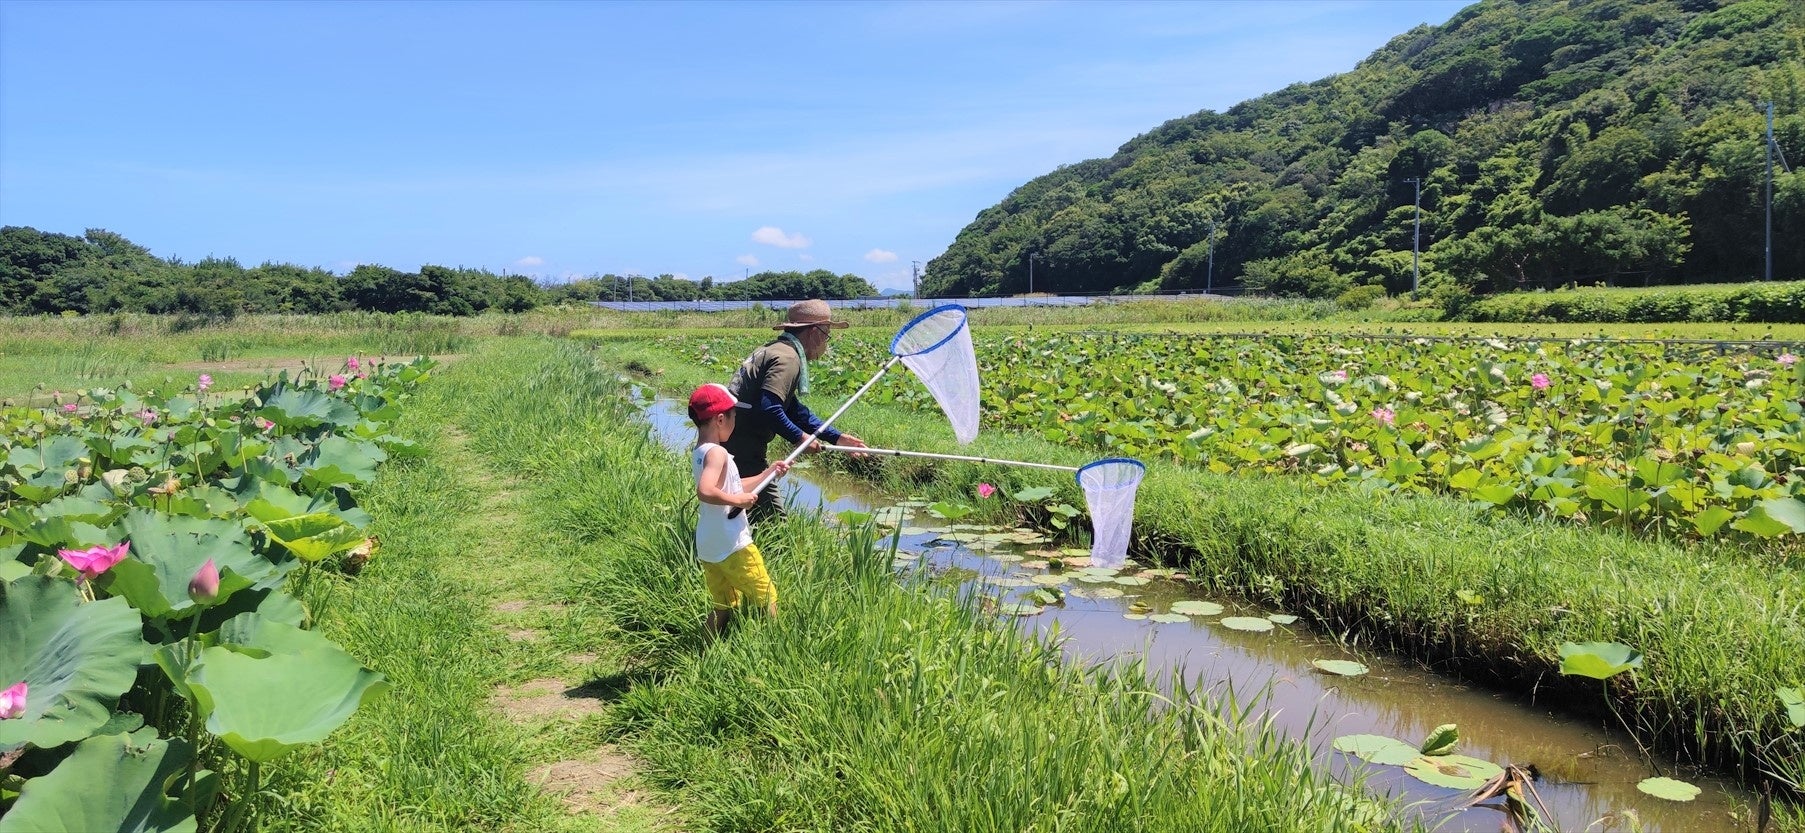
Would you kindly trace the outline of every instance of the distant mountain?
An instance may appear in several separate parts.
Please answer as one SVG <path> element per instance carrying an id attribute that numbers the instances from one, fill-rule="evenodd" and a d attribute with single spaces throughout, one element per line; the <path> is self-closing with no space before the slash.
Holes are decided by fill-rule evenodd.
<path id="1" fill-rule="evenodd" d="M 1421 280 L 1436 292 L 1489 291 L 1579 281 L 1675 283 L 1759 277 L 1763 266 L 1764 100 L 1776 103 L 1775 144 L 1791 160 L 1805 158 L 1805 7 L 1799 0 L 1487 0 L 1465 8 L 1441 27 L 1421 26 L 1399 36 L 1347 73 L 1283 89 L 1220 112 L 1205 111 L 1171 121 L 1125 143 L 1113 156 L 1060 167 L 1025 184 L 977 217 L 925 271 L 924 295 L 1009 294 L 1025 291 L 1032 252 L 1036 291 L 1081 292 L 1242 284 L 1265 292 L 1324 296 L 1369 283 L 1397 292 L 1411 289 L 1413 205 L 1421 179 Z M 1773 251 L 1776 278 L 1805 275 L 1805 179 L 1775 163 Z"/>

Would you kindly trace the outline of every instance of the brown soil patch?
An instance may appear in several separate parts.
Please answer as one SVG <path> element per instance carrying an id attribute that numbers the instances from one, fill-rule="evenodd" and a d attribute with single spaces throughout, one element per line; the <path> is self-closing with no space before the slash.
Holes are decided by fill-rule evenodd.
<path id="1" fill-rule="evenodd" d="M 584 652 L 580 653 L 574 653 L 568 656 L 568 660 L 573 664 L 586 666 L 594 663 L 599 660 L 599 655 L 593 653 Z"/>
<path id="2" fill-rule="evenodd" d="M 521 723 L 556 718 L 576 719 L 604 710 L 606 703 L 584 688 L 568 688 L 564 682 L 556 679 L 544 678 L 527 682 L 515 688 L 500 688 L 495 697 L 498 709 L 512 721 Z"/>
<path id="3" fill-rule="evenodd" d="M 496 603 L 492 606 L 492 610 L 497 613 L 515 613 L 524 611 L 531 603 L 523 600 L 513 600 Z"/>
<path id="4" fill-rule="evenodd" d="M 509 640 L 514 642 L 531 641 L 536 641 L 542 637 L 538 631 L 530 629 L 518 629 L 506 632 L 506 636 Z"/>
<path id="5" fill-rule="evenodd" d="M 571 814 L 612 813 L 643 803 L 639 790 L 617 788 L 617 782 L 636 773 L 635 762 L 611 746 L 603 746 L 577 759 L 562 761 L 535 767 L 529 777 L 547 793 L 558 797 Z"/>

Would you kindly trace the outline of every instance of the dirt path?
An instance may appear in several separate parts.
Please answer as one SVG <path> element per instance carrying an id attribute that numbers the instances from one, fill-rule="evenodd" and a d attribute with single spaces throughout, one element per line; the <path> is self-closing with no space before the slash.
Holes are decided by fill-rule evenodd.
<path id="1" fill-rule="evenodd" d="M 481 495 L 482 530 L 469 543 L 465 574 L 475 594 L 486 600 L 487 622 L 508 639 L 501 659 L 508 680 L 496 687 L 489 701 L 498 718 L 518 731 L 527 765 L 527 780 L 558 799 L 571 815 L 569 830 L 615 833 L 666 833 L 683 829 L 675 808 L 660 802 L 641 777 L 639 762 L 613 745 L 599 742 L 607 710 L 632 684 L 598 628 L 599 613 L 586 609 L 581 599 L 564 597 L 568 584 L 519 580 L 522 575 L 558 575 L 553 555 L 533 544 L 543 533 L 533 528 L 529 485 L 481 465 L 469 485 Z M 468 438 L 454 427 L 444 431 L 442 445 L 462 456 L 477 457 Z"/>

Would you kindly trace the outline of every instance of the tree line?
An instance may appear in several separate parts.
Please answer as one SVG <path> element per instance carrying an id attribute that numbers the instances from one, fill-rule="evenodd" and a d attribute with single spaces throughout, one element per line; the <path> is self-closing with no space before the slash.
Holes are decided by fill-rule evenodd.
<path id="1" fill-rule="evenodd" d="M 1443 293 L 1481 293 L 1575 283 L 1656 284 L 1745 280 L 1762 276 L 1768 144 L 1761 102 L 1774 102 L 1773 258 L 1776 279 L 1805 274 L 1805 178 L 1778 160 L 1805 158 L 1805 5 L 1795 0 L 1481 0 L 1438 27 L 1421 26 L 1395 38 L 1348 73 L 1292 86 L 1229 108 L 1175 119 L 1127 142 L 1112 156 L 1062 167 L 1025 184 L 977 216 L 927 269 L 922 290 L 933 295 L 996 295 L 1025 291 L 1032 256 L 1036 291 L 1094 292 L 1239 286 L 1269 294 L 1333 297 L 1359 285 L 1408 292 L 1417 273 L 1424 288 Z"/>
<path id="2" fill-rule="evenodd" d="M 484 269 L 424 265 L 412 272 L 374 264 L 360 265 L 341 276 L 322 268 L 270 262 L 248 268 L 231 258 L 210 257 L 191 263 L 173 258 L 163 259 L 111 230 L 89 229 L 80 237 L 19 226 L 0 227 L 0 315 L 133 312 L 229 318 L 244 313 L 323 313 L 351 310 L 424 313 L 465 316 L 487 312 L 522 312 L 539 306 L 609 300 L 779 300 L 815 297 L 838 299 L 875 296 L 878 290 L 860 276 L 820 270 L 757 273 L 739 281 L 692 280 L 666 275 L 654 277 L 602 275 L 561 283 L 539 283 L 526 276 L 493 273 Z"/>

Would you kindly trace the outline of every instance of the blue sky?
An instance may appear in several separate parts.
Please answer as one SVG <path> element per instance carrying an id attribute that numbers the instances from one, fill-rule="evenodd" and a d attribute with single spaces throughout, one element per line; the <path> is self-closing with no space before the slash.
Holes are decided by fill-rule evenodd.
<path id="1" fill-rule="evenodd" d="M 344 272 L 361 262 L 414 270 L 424 263 L 481 267 L 557 280 L 603 272 L 735 279 L 749 271 L 823 268 L 862 275 L 881 287 L 907 287 L 911 263 L 938 255 L 966 223 L 1025 181 L 1062 165 L 1102 156 L 1161 122 L 1350 69 L 1363 57 L 1412 25 L 1444 22 L 1465 3 L 1434 0 L 1215 2 L 666 2 L 43 3 L 0 1 L 0 222 L 78 235 L 90 226 L 113 230 L 165 257 L 231 256 L 248 265 L 277 260 Z"/>

